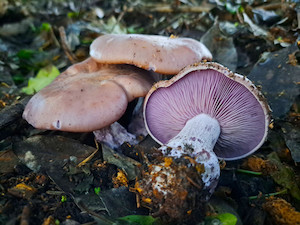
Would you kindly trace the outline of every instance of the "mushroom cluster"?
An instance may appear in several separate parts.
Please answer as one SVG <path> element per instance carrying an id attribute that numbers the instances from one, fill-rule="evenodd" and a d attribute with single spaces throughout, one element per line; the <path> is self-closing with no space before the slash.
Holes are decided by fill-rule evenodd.
<path id="1" fill-rule="evenodd" d="M 159 82 L 154 85 L 145 98 L 144 109 L 144 115 L 146 127 L 152 138 L 162 145 L 158 150 L 162 153 L 162 157 L 148 167 L 148 171 L 144 173 L 143 178 L 136 183 L 136 189 L 143 199 L 152 199 L 145 202 L 159 215 L 167 215 L 171 218 L 176 219 L 185 215 L 193 208 L 193 204 L 198 201 L 202 202 L 208 200 L 216 187 L 220 174 L 220 169 L 218 158 L 229 160 L 239 159 L 250 155 L 262 145 L 267 136 L 269 121 L 269 107 L 265 99 L 251 81 L 244 76 L 232 72 L 218 63 L 207 62 L 192 65 L 185 68 L 180 73 L 169 80 Z M 190 191 L 196 189 L 197 191 Z"/>
<path id="2" fill-rule="evenodd" d="M 181 218 L 189 212 L 198 201 L 203 202 L 208 200 L 216 187 L 220 174 L 218 158 L 229 160 L 239 159 L 247 156 L 257 150 L 263 143 L 267 135 L 269 120 L 269 108 L 264 98 L 252 82 L 245 77 L 230 71 L 218 63 L 207 62 L 199 63 L 203 59 L 211 60 L 212 56 L 208 49 L 198 41 L 188 38 L 165 37 L 152 35 L 118 35 L 108 34 L 97 38 L 92 44 L 90 50 L 91 57 L 80 63 L 73 65 L 60 75 L 49 85 L 40 91 L 31 98 L 24 111 L 23 118 L 36 128 L 77 132 L 90 132 L 109 126 L 121 118 L 125 111 L 129 102 L 138 97 L 146 96 L 143 110 L 146 129 L 153 139 L 162 145 L 158 150 L 161 155 L 148 168 L 144 173 L 143 179 L 136 181 L 136 189 L 144 203 L 153 209 L 154 215 L 158 216 L 165 215 L 173 219 Z M 176 75 L 169 80 L 156 82 L 159 74 Z"/>
<path id="3" fill-rule="evenodd" d="M 40 91 L 31 98 L 24 111 L 23 118 L 36 128 L 77 132 L 90 132 L 108 126 L 119 119 L 124 113 L 129 102 L 136 98 L 145 96 L 155 81 L 158 73 L 163 74 L 176 74 L 185 66 L 199 61 L 203 59 L 211 59 L 211 54 L 207 48 L 201 43 L 195 40 L 188 38 L 177 38 L 152 35 L 140 35 L 136 34 L 126 35 L 120 35 L 108 34 L 99 37 L 93 42 L 90 48 L 90 53 L 91 57 L 84 61 L 70 67 L 60 75 L 49 85 Z"/>

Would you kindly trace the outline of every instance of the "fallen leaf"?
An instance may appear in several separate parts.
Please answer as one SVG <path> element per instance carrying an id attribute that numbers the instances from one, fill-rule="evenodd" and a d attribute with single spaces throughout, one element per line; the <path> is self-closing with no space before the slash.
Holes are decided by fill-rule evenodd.
<path id="1" fill-rule="evenodd" d="M 119 220 L 129 222 L 125 224 L 131 225 L 129 224 L 136 225 L 150 225 L 155 224 L 153 223 L 159 219 L 155 218 L 151 217 L 153 216 L 136 215 L 130 215 L 123 217 L 117 219 Z"/>
<path id="2" fill-rule="evenodd" d="M 30 78 L 28 82 L 28 86 L 23 88 L 22 87 L 22 92 L 27 94 L 29 95 L 33 94 L 37 92 L 52 82 L 60 73 L 58 69 L 55 66 L 51 65 L 53 66 L 48 66 L 39 70 L 39 71 L 35 78 Z"/>
<path id="3" fill-rule="evenodd" d="M 270 172 L 270 174 L 274 181 L 278 184 L 288 189 L 290 193 L 295 199 L 300 200 L 300 190 L 295 180 L 295 175 L 293 169 L 288 166 L 282 164 L 276 152 L 272 152 L 267 156 L 268 160 L 277 167 L 277 169 Z"/>
<path id="4" fill-rule="evenodd" d="M 123 155 L 117 153 L 106 145 L 102 144 L 103 159 L 109 163 L 114 165 L 124 170 L 126 173 L 129 180 L 133 180 L 136 178 L 137 174 L 136 169 L 139 164 L 140 166 L 140 163 L 130 158 Z"/>
<path id="5" fill-rule="evenodd" d="M 256 85 L 261 85 L 263 93 L 267 99 L 273 112 L 272 113 L 273 117 L 277 118 L 284 117 L 289 111 L 295 99 L 299 94 L 299 88 L 296 82 L 300 82 L 300 66 L 294 66 L 289 63 L 289 54 L 294 52 L 299 51 L 297 45 L 296 44 L 284 49 L 270 53 L 264 53 L 260 59 L 256 64 L 248 76 L 248 78 L 255 82 Z"/>

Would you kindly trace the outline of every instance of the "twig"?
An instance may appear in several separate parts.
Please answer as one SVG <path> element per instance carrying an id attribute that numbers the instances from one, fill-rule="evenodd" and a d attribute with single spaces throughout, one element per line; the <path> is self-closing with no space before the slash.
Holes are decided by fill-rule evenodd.
<path id="1" fill-rule="evenodd" d="M 181 6 L 173 7 L 169 5 L 160 5 L 162 4 L 156 5 L 158 4 L 154 5 L 148 4 L 150 5 L 146 5 L 146 7 L 149 11 L 153 12 L 168 13 L 179 12 L 184 13 L 188 13 L 188 12 L 192 13 L 196 13 L 209 12 L 212 8 L 213 7 L 209 5 L 205 6 L 187 6 L 185 5 Z"/>
<path id="2" fill-rule="evenodd" d="M 31 212 L 31 210 L 29 206 L 27 205 L 25 205 L 22 211 L 21 217 L 20 220 L 20 225 L 29 225 L 29 220 Z"/>
<path id="3" fill-rule="evenodd" d="M 124 16 L 126 11 L 122 11 L 118 17 L 115 24 L 114 24 L 110 30 L 110 32 L 113 32 L 115 28 L 120 22 Z"/>
<path id="4" fill-rule="evenodd" d="M 275 195 L 285 194 L 287 193 L 287 189 L 284 189 L 278 192 L 266 194 L 260 194 L 256 196 L 251 196 L 250 195 L 249 200 L 259 199 L 258 198 L 262 197 L 267 198 L 271 196 L 277 196 Z"/>
<path id="5" fill-rule="evenodd" d="M 254 175 L 259 175 L 257 176 L 262 175 L 262 172 L 256 172 L 248 170 L 241 169 L 237 169 L 236 171 L 242 173 Z"/>
<path id="6" fill-rule="evenodd" d="M 285 3 L 280 2 L 278 3 L 272 3 L 266 4 L 259 6 L 255 7 L 255 9 L 259 9 L 270 10 L 274 10 L 281 9 L 282 7 Z"/>
<path id="7" fill-rule="evenodd" d="M 194 181 L 189 177 L 186 177 L 188 181 L 189 182 L 193 185 L 200 190 L 202 190 L 202 187 Z"/>
<path id="8" fill-rule="evenodd" d="M 72 64 L 74 64 L 78 62 L 79 61 L 77 57 L 74 55 L 69 46 L 67 42 L 67 40 L 66 35 L 64 27 L 60 26 L 62 27 L 59 27 L 59 33 L 62 47 L 65 53 Z"/>
<path id="9" fill-rule="evenodd" d="M 90 160 L 94 157 L 94 155 L 98 152 L 99 148 L 98 142 L 95 140 L 96 148 L 96 150 L 90 155 L 76 166 L 79 167 L 80 167 L 84 165 Z"/>

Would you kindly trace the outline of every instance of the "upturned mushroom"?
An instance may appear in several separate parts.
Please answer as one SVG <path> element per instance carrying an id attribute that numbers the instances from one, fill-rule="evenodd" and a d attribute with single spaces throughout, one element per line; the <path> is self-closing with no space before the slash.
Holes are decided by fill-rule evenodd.
<path id="1" fill-rule="evenodd" d="M 269 121 L 269 107 L 265 99 L 251 81 L 244 76 L 232 72 L 220 64 L 207 62 L 208 63 L 199 63 L 185 68 L 180 73 L 169 80 L 156 83 L 149 92 L 146 97 L 144 105 L 144 115 L 146 127 L 152 138 L 162 145 L 158 150 L 163 154 L 162 159 L 149 167 L 142 180 L 138 181 L 136 185 L 138 192 L 142 195 L 142 199 L 152 199 L 147 202 L 156 203 L 150 207 L 156 208 L 156 214 L 162 215 L 166 214 L 173 219 L 185 215 L 195 201 L 205 201 L 209 199 L 217 184 L 220 174 L 218 159 L 233 160 L 245 157 L 256 151 L 263 143 L 267 136 Z"/>
<path id="2" fill-rule="evenodd" d="M 144 97 L 156 80 L 158 74 L 148 70 L 154 70 L 163 73 L 178 72 L 178 70 L 189 64 L 199 61 L 205 58 L 211 59 L 211 55 L 207 48 L 199 42 L 195 40 L 186 38 L 173 38 L 151 35 L 108 35 L 101 36 L 94 41 L 90 48 L 91 57 L 83 62 L 73 65 L 60 75 L 49 85 L 33 96 L 27 105 L 23 114 L 23 118 L 36 128 L 77 132 L 87 132 L 97 130 L 107 126 L 118 120 L 124 113 L 129 102 L 138 97 Z M 176 56 L 178 52 L 185 55 L 184 60 L 180 57 Z M 177 69 L 166 70 L 173 67 Z"/>

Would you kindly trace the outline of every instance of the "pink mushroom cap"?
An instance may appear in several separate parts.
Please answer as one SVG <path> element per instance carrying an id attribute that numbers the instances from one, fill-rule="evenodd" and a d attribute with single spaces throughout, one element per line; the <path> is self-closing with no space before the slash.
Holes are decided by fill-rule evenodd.
<path id="1" fill-rule="evenodd" d="M 186 38 L 168 37 L 156 35 L 130 34 L 108 34 L 101 36 L 94 40 L 90 47 L 90 54 L 98 63 L 121 64 L 131 64 L 141 68 L 163 74 L 169 74 L 173 75 L 177 73 L 186 66 L 198 62 L 205 59 L 207 60 L 211 60 L 212 56 L 209 50 L 200 42 L 190 38 Z"/>
<path id="2" fill-rule="evenodd" d="M 131 65 L 115 65 L 99 64 L 91 58 L 70 67 L 61 74 L 49 85 L 34 95 L 27 104 L 23 113 L 23 118 L 36 128 L 77 132 L 90 132 L 107 126 L 118 120 L 124 113 L 127 107 L 129 101 L 131 101 L 135 98 L 145 96 L 151 87 L 154 81 L 150 72 L 143 70 Z"/>
<path id="3" fill-rule="evenodd" d="M 199 63 L 185 68 L 180 73 L 169 80 L 156 83 L 149 92 L 146 97 L 144 107 L 144 115 L 146 127 L 150 135 L 160 144 L 165 144 L 179 133 L 188 120 L 199 114 L 206 114 L 218 121 L 221 129 L 220 135 L 214 148 L 216 155 L 220 158 L 227 160 L 233 160 L 245 157 L 256 151 L 264 142 L 268 132 L 268 127 L 270 118 L 269 114 L 270 110 L 266 100 L 252 82 L 244 76 L 234 73 L 217 63 L 208 62 L 206 63 Z"/>

